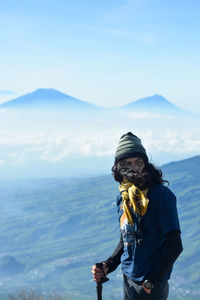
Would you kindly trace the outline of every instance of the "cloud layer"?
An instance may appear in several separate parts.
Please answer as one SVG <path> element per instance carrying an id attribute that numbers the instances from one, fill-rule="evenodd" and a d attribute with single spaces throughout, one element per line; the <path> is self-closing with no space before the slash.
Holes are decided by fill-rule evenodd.
<path id="1" fill-rule="evenodd" d="M 121 135 L 129 130 L 128 128 L 118 129 L 120 128 L 112 127 L 114 128 L 98 130 L 92 129 L 69 132 L 65 130 L 41 131 L 42 132 L 26 130 L 21 131 L 0 130 L 0 149 L 1 157 L 16 164 L 22 163 L 33 158 L 54 163 L 60 161 L 65 158 L 70 158 L 72 156 L 90 157 L 91 156 L 101 157 L 106 156 L 113 156 L 119 139 Z M 196 129 L 195 132 L 180 132 L 170 129 L 160 132 L 156 132 L 151 129 L 147 131 L 143 130 L 137 130 L 135 133 L 141 138 L 144 145 L 150 155 L 154 155 L 160 152 L 166 152 L 176 154 L 188 154 L 188 156 L 200 153 L 200 130 Z M 4 160 L 1 160 L 0 163 L 3 164 Z"/>

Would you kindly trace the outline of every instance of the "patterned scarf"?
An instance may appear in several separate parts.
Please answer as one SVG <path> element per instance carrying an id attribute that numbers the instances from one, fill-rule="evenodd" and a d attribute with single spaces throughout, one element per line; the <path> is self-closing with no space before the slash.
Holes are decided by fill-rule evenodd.
<path id="1" fill-rule="evenodd" d="M 122 196 L 122 203 L 124 212 L 126 217 L 129 224 L 133 225 L 134 223 L 132 214 L 130 208 L 133 208 L 135 214 L 142 216 L 146 213 L 149 201 L 147 197 L 148 189 L 142 190 L 134 185 L 133 183 L 128 181 L 129 180 L 123 180 L 120 186 L 119 187 L 120 192 Z"/>

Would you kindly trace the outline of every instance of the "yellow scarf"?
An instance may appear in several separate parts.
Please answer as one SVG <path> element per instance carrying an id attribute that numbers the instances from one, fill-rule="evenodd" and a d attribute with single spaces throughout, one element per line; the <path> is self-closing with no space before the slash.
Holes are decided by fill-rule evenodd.
<path id="1" fill-rule="evenodd" d="M 137 187 L 132 183 L 127 180 L 123 180 L 119 188 L 122 198 L 123 209 L 128 222 L 132 225 L 134 224 L 133 217 L 131 213 L 130 206 L 132 206 L 135 213 L 141 216 L 143 216 L 146 212 L 148 205 L 149 201 L 147 197 L 148 189 L 142 190 Z"/>

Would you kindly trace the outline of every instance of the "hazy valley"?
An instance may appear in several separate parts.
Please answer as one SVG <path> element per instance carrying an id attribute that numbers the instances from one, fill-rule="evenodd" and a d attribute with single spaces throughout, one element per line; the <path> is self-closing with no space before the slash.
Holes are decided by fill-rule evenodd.
<path id="1" fill-rule="evenodd" d="M 119 232 L 115 200 L 118 193 L 118 187 L 111 175 L 104 176 L 84 179 L 73 178 L 59 178 L 5 182 L 0 182 L 0 198 L 2 211 L 0 236 L 2 241 L 1 245 L 0 276 L 1 292 L 7 292 L 20 287 L 33 288 L 51 292 L 59 291 L 76 299 L 95 299 L 95 286 L 91 276 L 90 269 L 92 264 L 109 256 L 117 243 L 119 238 Z M 183 299 L 195 299 L 186 296 L 200 297 L 199 275 L 199 219 L 200 207 L 199 203 L 200 191 L 199 177 L 200 173 L 200 155 L 189 159 L 168 164 L 162 167 L 166 178 L 171 182 L 170 186 L 177 196 L 184 248 L 184 251 L 176 263 L 171 281 L 172 300 L 178 295 Z M 104 285 L 104 299 L 122 299 L 122 280 L 120 266 L 114 273 L 109 275 L 110 281 Z"/>

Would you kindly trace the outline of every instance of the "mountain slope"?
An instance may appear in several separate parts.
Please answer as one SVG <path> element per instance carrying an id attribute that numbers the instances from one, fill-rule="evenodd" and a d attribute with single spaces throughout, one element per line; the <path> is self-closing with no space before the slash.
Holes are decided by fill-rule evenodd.
<path id="1" fill-rule="evenodd" d="M 81 100 L 79 100 L 66 94 L 54 89 L 50 88 L 51 89 L 38 89 L 35 91 L 16 98 L 12 100 L 6 102 L 0 105 L 0 107 L 5 108 L 35 108 L 39 109 L 42 108 L 46 109 L 53 108 L 61 108 L 59 109 L 68 108 L 72 108 L 89 109 L 93 109 L 98 108 L 94 105 Z"/>
<path id="2" fill-rule="evenodd" d="M 90 268 L 93 263 L 107 258 L 113 251 L 119 239 L 119 231 L 115 200 L 118 193 L 118 184 L 114 182 L 112 176 L 101 176 L 101 177 L 82 179 L 68 179 L 60 178 L 37 180 L 30 180 L 15 182 L 0 182 L 0 203 L 1 207 L 0 232 L 1 241 L 0 253 L 11 255 L 25 266 L 25 272 L 15 277 L 10 277 L 9 281 L 5 278 L 1 279 L 2 291 L 8 291 L 14 287 L 19 287 L 25 284 L 34 287 L 39 286 L 43 289 L 48 291 L 53 287 L 66 292 L 75 299 L 95 299 L 95 286 L 91 278 Z M 183 240 L 184 251 L 178 259 L 175 265 L 171 282 L 172 299 L 176 299 L 177 294 L 182 300 L 187 299 L 188 292 L 191 300 L 193 295 L 200 296 L 200 276 L 199 272 L 200 262 L 199 232 L 200 198 L 200 184 L 198 179 L 200 172 L 200 155 L 178 162 L 173 162 L 162 167 L 167 179 L 171 182 L 170 187 L 176 194 Z M 122 299 L 122 280 L 120 266 L 114 273 L 109 274 L 110 280 L 104 287 L 104 300 Z"/>

